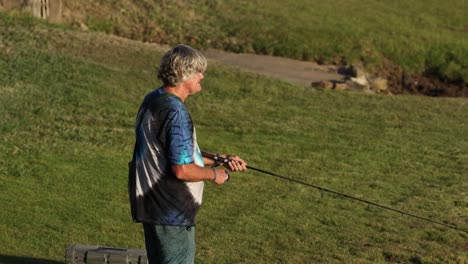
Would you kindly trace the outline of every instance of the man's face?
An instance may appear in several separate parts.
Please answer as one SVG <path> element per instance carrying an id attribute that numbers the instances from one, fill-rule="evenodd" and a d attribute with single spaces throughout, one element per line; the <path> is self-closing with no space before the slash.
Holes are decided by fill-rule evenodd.
<path id="1" fill-rule="evenodd" d="M 198 73 L 195 75 L 190 79 L 186 81 L 187 89 L 188 87 L 189 94 L 193 94 L 201 91 L 202 90 L 201 81 L 204 77 L 203 73 Z"/>

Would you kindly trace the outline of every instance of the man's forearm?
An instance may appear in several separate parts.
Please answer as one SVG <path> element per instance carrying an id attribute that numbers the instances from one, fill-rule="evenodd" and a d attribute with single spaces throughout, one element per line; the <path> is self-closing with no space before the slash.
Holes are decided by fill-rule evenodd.
<path id="1" fill-rule="evenodd" d="M 211 166 L 215 165 L 215 161 L 214 160 L 209 158 L 203 157 L 203 161 L 205 166 Z"/>
<path id="2" fill-rule="evenodd" d="M 192 164 L 180 165 L 174 165 L 173 164 L 172 169 L 176 177 L 181 180 L 193 182 L 200 181 L 212 180 L 214 177 L 214 173 L 212 169 L 208 167 L 201 167 L 193 163 Z"/>
<path id="3" fill-rule="evenodd" d="M 197 165 L 192 163 L 193 164 L 179 165 L 172 165 L 172 169 L 176 177 L 180 180 L 189 182 L 208 181 L 212 181 L 218 185 L 225 183 L 229 178 L 227 172 L 221 169 L 209 167 L 201 167 Z"/>

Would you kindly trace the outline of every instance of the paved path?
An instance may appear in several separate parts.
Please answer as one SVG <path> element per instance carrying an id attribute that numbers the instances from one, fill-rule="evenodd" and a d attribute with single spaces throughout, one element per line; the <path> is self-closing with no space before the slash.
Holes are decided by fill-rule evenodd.
<path id="1" fill-rule="evenodd" d="M 225 64 L 237 66 L 245 70 L 278 78 L 287 80 L 293 83 L 309 87 L 312 82 L 317 82 L 323 80 L 331 80 L 340 81 L 344 79 L 344 75 L 338 74 L 338 70 L 336 66 L 328 65 L 318 65 L 317 63 L 300 61 L 287 58 L 250 54 L 239 54 L 226 52 L 212 49 L 209 49 L 202 52 L 208 59 L 218 61 Z"/>

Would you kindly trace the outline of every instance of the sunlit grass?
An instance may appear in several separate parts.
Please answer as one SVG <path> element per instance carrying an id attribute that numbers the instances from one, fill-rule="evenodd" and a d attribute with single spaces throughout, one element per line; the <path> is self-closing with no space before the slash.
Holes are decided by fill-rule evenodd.
<path id="1" fill-rule="evenodd" d="M 131 222 L 127 197 L 127 164 L 133 148 L 133 127 L 136 111 L 144 95 L 159 85 L 154 72 L 162 52 L 153 46 L 102 35 L 78 33 L 48 26 L 34 20 L 12 19 L 2 15 L 0 21 L 0 39 L 5 48 L 0 51 L 0 173 L 0 262 L 14 258 L 62 261 L 67 247 L 73 243 L 143 249 L 141 226 Z M 389 97 L 315 90 L 252 74 L 246 74 L 224 66 L 210 64 L 203 83 L 204 91 L 186 100 L 196 126 L 201 147 L 208 150 L 239 154 L 253 166 L 431 218 L 468 229 L 467 175 L 468 141 L 468 104 L 463 98 Z M 235 175 L 229 184 L 219 187 L 208 183 L 197 225 L 197 263 L 382 263 L 390 261 L 425 263 L 463 262 L 468 259 L 466 234 L 364 205 L 299 185 L 250 171 Z"/>

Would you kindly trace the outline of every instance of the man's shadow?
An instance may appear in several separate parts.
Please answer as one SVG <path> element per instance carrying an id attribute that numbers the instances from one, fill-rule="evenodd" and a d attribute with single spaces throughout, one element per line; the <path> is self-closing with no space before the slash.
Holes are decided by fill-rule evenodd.
<path id="1" fill-rule="evenodd" d="M 0 264 L 62 264 L 66 261 L 59 262 L 53 260 L 41 259 L 26 257 L 10 256 L 2 255 L 0 253 Z"/>

